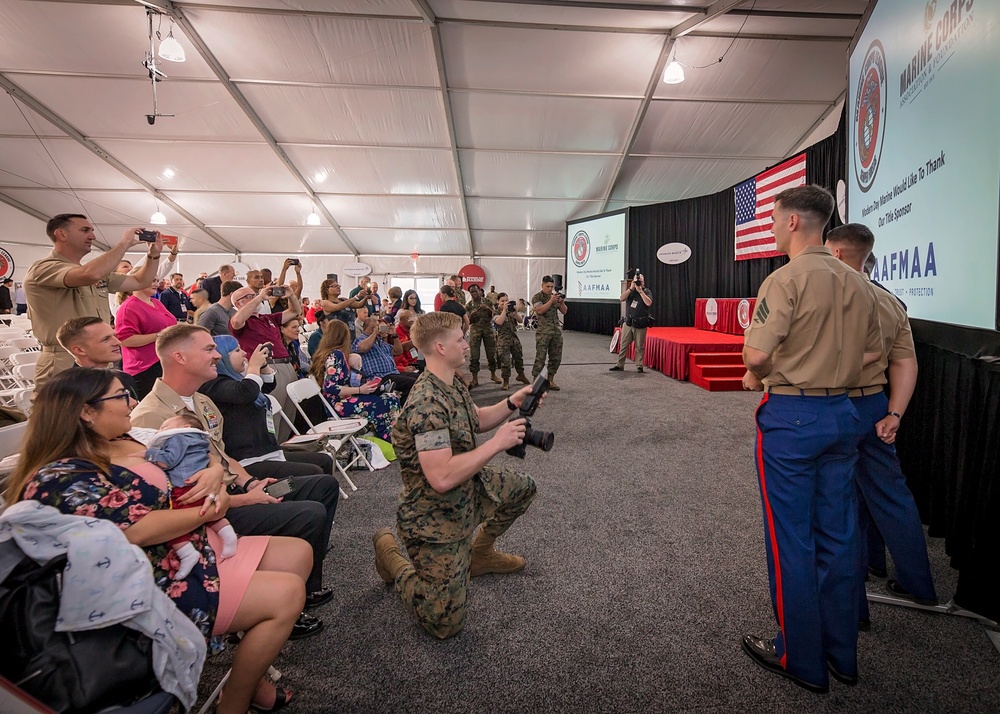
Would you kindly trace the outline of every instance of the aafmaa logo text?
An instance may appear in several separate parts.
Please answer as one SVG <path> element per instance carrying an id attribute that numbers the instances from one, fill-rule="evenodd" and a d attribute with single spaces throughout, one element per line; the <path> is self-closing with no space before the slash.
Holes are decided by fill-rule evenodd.
<path id="1" fill-rule="evenodd" d="M 861 68 L 856 97 L 853 121 L 856 134 L 855 141 L 854 163 L 857 183 L 862 192 L 867 192 L 872 186 L 880 164 L 880 160 L 885 131 L 887 100 L 886 58 L 884 49 L 880 41 L 874 40 L 868 50 Z"/>
<path id="2" fill-rule="evenodd" d="M 589 259 L 591 252 L 591 246 L 588 234 L 584 231 L 580 229 L 574 236 L 572 243 L 572 257 L 575 267 L 583 267 Z"/>

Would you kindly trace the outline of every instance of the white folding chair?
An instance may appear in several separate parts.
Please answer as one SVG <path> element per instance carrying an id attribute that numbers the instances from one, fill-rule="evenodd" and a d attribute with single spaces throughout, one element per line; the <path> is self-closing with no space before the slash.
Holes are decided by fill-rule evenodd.
<path id="1" fill-rule="evenodd" d="M 32 408 L 32 402 L 31 397 L 34 390 L 31 388 L 23 388 L 21 389 L 14 390 L 13 399 L 14 406 L 27 416 L 29 416 Z"/>
<path id="2" fill-rule="evenodd" d="M 323 395 L 316 381 L 310 378 L 305 378 L 287 385 L 286 392 L 295 404 L 296 408 L 310 428 L 308 433 L 314 434 L 318 433 L 342 436 L 341 443 L 345 440 L 350 443 L 352 454 L 347 467 L 352 466 L 360 459 L 371 472 L 375 470 L 365 455 L 355 435 L 366 429 L 367 419 L 362 418 L 350 419 L 343 419 L 338 416 L 333 408 Z M 318 425 L 312 423 L 308 415 L 303 409 L 301 403 L 311 397 L 318 397 L 330 418 Z"/>
<path id="3" fill-rule="evenodd" d="M 11 366 L 8 360 L 11 355 L 19 352 L 18 347 L 0 346 L 0 387 L 7 389 L 16 388 L 18 385 L 16 380 L 10 370 Z"/>
<path id="4" fill-rule="evenodd" d="M 0 328 L 0 343 L 9 344 L 9 341 L 13 339 L 25 339 L 25 331 L 16 327 L 13 328 L 9 327 Z"/>
<path id="5" fill-rule="evenodd" d="M 12 372 L 20 387 L 33 387 L 36 369 L 36 364 L 21 364 L 19 365 L 13 365 Z"/>
<path id="6" fill-rule="evenodd" d="M 40 352 L 41 347 L 38 341 L 35 338 L 22 336 L 20 337 L 7 340 L 7 344 L 12 347 L 15 347 L 23 351 L 36 351 Z"/>
<path id="7" fill-rule="evenodd" d="M 12 365 L 17 365 L 36 364 L 38 361 L 42 353 L 38 351 L 31 352 L 16 352 L 12 354 L 8 358 Z"/>
<path id="8" fill-rule="evenodd" d="M 285 423 L 294 435 L 293 438 L 283 442 L 282 447 L 286 444 L 307 443 L 311 441 L 324 440 L 323 446 L 325 450 L 330 451 L 325 442 L 326 437 L 316 434 L 303 436 L 295 427 L 293 423 L 283 411 L 279 401 L 272 395 L 268 394 L 267 397 L 271 405 L 272 414 L 277 414 Z M 342 472 L 342 473 L 353 492 L 358 489 L 348 476 Z M 337 445 L 330 454 L 336 465 L 336 450 L 340 447 Z M 340 493 L 342 498 L 348 500 L 348 494 L 340 486 Z"/>

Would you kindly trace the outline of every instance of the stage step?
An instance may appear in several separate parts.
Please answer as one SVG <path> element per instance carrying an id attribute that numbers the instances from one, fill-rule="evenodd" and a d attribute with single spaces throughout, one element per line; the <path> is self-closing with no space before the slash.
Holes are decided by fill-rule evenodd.
<path id="1" fill-rule="evenodd" d="M 689 381 L 711 392 L 728 391 L 739 391 L 743 389 L 742 378 L 745 373 L 741 352 L 728 352 L 726 353 L 691 353 L 689 357 Z"/>

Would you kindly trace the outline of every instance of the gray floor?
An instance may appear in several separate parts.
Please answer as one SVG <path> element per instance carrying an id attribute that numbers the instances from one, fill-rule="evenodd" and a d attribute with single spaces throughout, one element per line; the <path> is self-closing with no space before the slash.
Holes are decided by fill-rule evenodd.
<path id="1" fill-rule="evenodd" d="M 422 633 L 374 571 L 370 536 L 378 526 L 392 525 L 400 475 L 395 465 L 374 474 L 358 473 L 359 490 L 340 506 L 325 580 L 338 593 L 332 603 L 317 611 L 328 627 L 317 637 L 287 645 L 277 663 L 295 694 L 291 712 L 498 712 L 765 711 L 1000 712 L 1000 655 L 976 621 L 872 604 L 873 630 L 859 636 L 860 684 L 852 689 L 832 681 L 829 695 L 812 695 L 758 668 L 739 649 L 741 634 L 775 631 L 769 604 L 759 496 L 752 459 L 753 410 L 760 397 L 745 393 L 710 393 L 655 372 L 608 373 L 613 360 L 602 337 L 567 332 L 559 393 L 552 393 L 534 419 L 535 427 L 556 432 L 555 448 L 549 454 L 531 449 L 521 466 L 539 483 L 538 495 L 531 509 L 500 542 L 504 548 L 528 557 L 528 569 L 515 576 L 488 576 L 472 581 L 467 629 L 451 641 L 435 642 Z M 939 595 L 949 600 L 956 582 L 940 540 L 928 543 Z M 488 384 L 473 391 L 478 403 L 487 404 L 502 398 L 497 385 Z M 228 665 L 227 654 L 208 663 L 205 680 L 217 680 Z M 534 336 L 522 332 L 526 358 L 533 359 Z"/>

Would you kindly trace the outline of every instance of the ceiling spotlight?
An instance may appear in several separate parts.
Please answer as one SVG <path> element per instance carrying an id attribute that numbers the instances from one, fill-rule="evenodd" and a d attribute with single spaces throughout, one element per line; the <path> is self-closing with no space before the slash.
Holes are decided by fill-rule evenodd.
<path id="1" fill-rule="evenodd" d="M 172 25 L 166 37 L 162 39 L 159 47 L 158 54 L 162 59 L 174 62 L 186 62 L 185 52 L 181 44 L 173 37 L 172 32 L 173 27 Z"/>
<path id="2" fill-rule="evenodd" d="M 167 179 L 172 179 L 176 174 L 175 170 L 170 167 L 166 167 L 162 173 L 163 177 Z"/>
<path id="3" fill-rule="evenodd" d="M 151 217 L 149 222 L 153 225 L 167 225 L 167 220 L 165 216 L 161 211 L 157 210 Z"/>
<path id="4" fill-rule="evenodd" d="M 314 174 L 313 178 L 315 183 L 322 183 L 328 178 L 329 174 L 325 169 L 321 169 Z"/>
<path id="5" fill-rule="evenodd" d="M 674 59 L 666 67 L 663 74 L 663 82 L 667 84 L 678 84 L 683 82 L 685 78 L 681 64 Z"/>
<path id="6" fill-rule="evenodd" d="M 313 210 L 307 217 L 306 221 L 306 225 L 311 226 L 321 226 L 321 219 L 319 215 Z"/>

